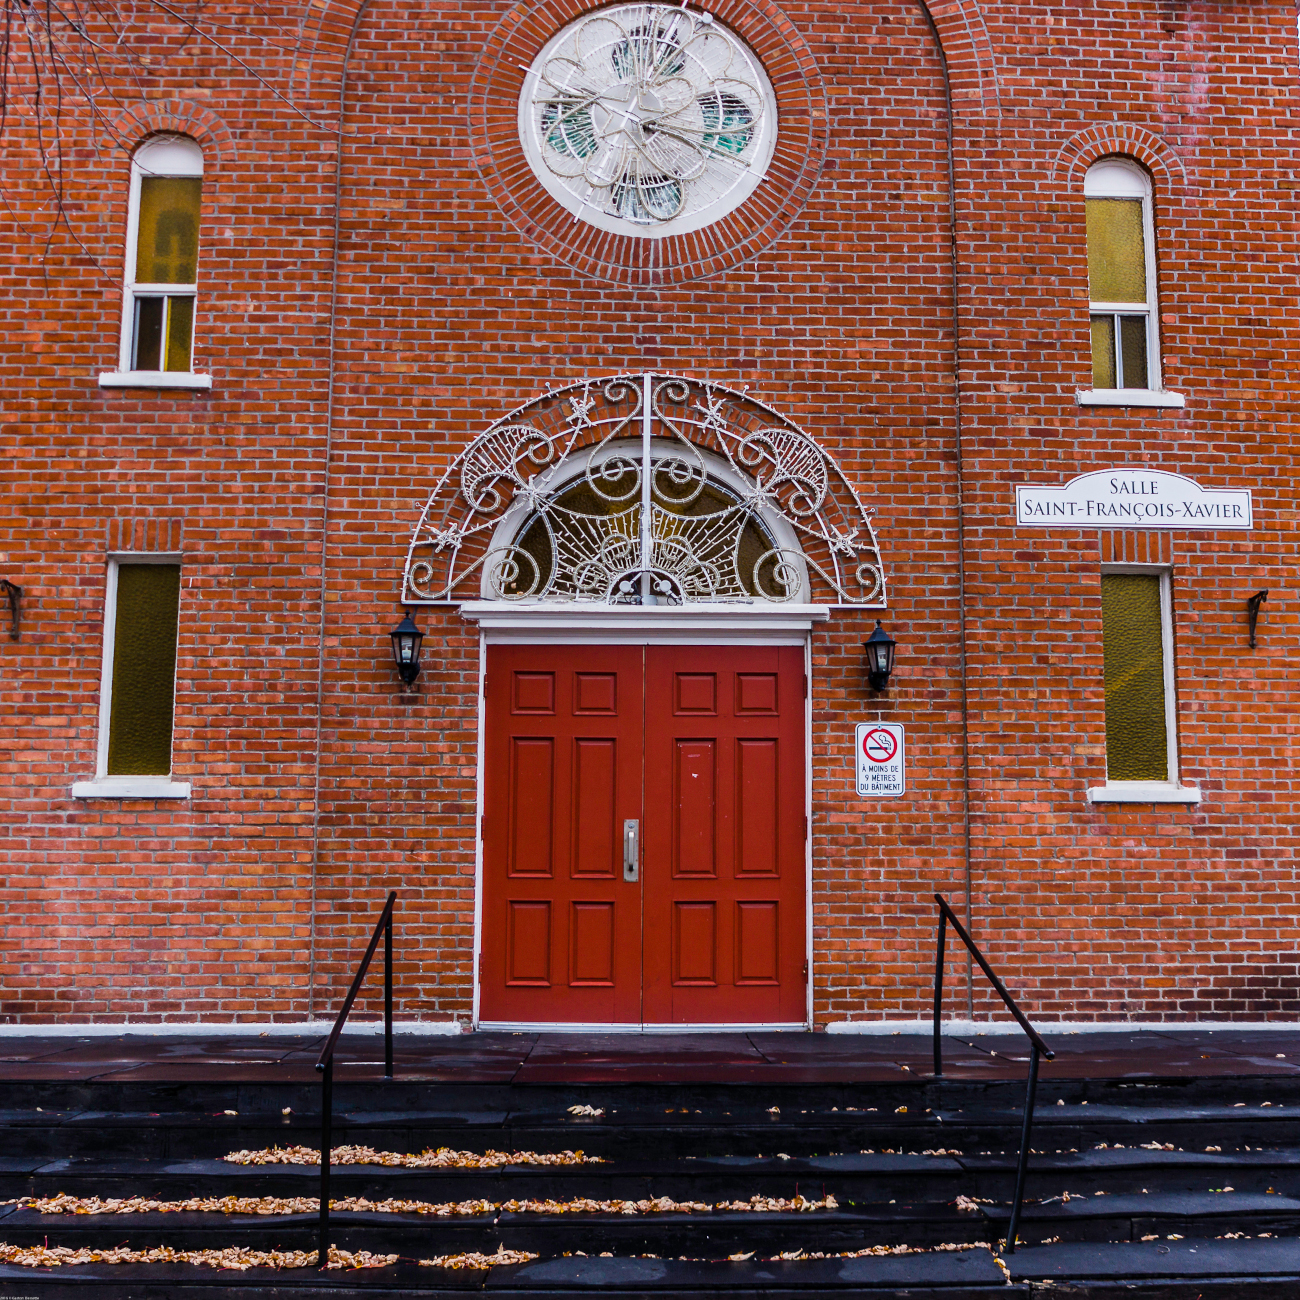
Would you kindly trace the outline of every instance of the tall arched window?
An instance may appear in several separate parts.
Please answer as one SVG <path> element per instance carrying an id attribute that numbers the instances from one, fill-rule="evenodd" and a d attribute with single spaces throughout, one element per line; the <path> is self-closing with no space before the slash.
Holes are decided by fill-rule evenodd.
<path id="1" fill-rule="evenodd" d="M 1145 171 L 1127 159 L 1107 158 L 1096 163 L 1086 172 L 1085 189 L 1093 380 L 1093 391 L 1080 396 L 1101 404 L 1183 405 L 1180 396 L 1162 393 L 1159 347 L 1158 306 L 1151 182 Z"/>
<path id="2" fill-rule="evenodd" d="M 203 159 L 199 145 L 184 136 L 159 136 L 144 143 L 132 158 L 124 280 L 124 297 L 119 372 L 99 377 L 104 386 L 207 387 L 211 378 L 193 373 L 193 346 L 196 303 Z"/>

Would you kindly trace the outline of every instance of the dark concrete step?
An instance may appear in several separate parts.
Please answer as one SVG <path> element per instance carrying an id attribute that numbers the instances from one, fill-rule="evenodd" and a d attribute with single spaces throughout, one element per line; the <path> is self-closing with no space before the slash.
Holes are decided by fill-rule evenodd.
<path id="1" fill-rule="evenodd" d="M 985 1241 L 987 1230 L 981 1217 L 938 1205 L 880 1205 L 848 1210 L 777 1214 L 728 1212 L 664 1213 L 638 1215 L 497 1213 L 461 1218 L 337 1211 L 331 1214 L 330 1239 L 339 1248 L 408 1255 L 494 1251 L 498 1245 L 553 1256 L 581 1250 L 589 1254 L 688 1256 L 716 1259 L 751 1251 L 766 1255 L 793 1250 L 842 1252 L 880 1245 L 931 1246 L 946 1242 Z M 186 1212 L 107 1215 L 47 1214 L 13 1207 L 0 1217 L 0 1238 L 11 1244 L 103 1248 L 127 1243 L 138 1248 L 161 1244 L 180 1250 L 239 1246 L 255 1249 L 310 1249 L 318 1239 L 315 1213 L 269 1216 Z"/>
<path id="2" fill-rule="evenodd" d="M 600 1119 L 576 1117 L 563 1112 L 448 1111 L 341 1111 L 334 1116 L 334 1141 L 409 1152 L 435 1147 L 553 1150 L 577 1148 L 618 1158 L 651 1146 L 662 1155 L 750 1155 L 780 1151 L 799 1156 L 860 1149 L 996 1151 L 1019 1146 L 1020 1107 L 920 1111 L 914 1114 L 822 1112 L 805 1107 L 773 1114 L 752 1109 L 609 1108 Z M 0 1141 L 7 1156 L 137 1155 L 172 1158 L 220 1156 L 231 1150 L 295 1144 L 319 1145 L 319 1114 L 73 1111 L 6 1110 L 0 1112 Z M 1040 1105 L 1035 1115 L 1035 1145 L 1044 1149 L 1093 1147 L 1099 1143 L 1157 1141 L 1192 1148 L 1300 1145 L 1300 1106 L 1130 1106 Z"/>
<path id="3" fill-rule="evenodd" d="M 695 1300 L 723 1295 L 732 1300 L 764 1300 L 771 1296 L 814 1300 L 818 1297 L 870 1294 L 874 1300 L 1023 1300 L 1030 1288 L 1009 1285 L 986 1250 L 881 1257 L 781 1262 L 723 1262 L 613 1258 L 540 1259 L 527 1264 L 476 1271 L 423 1268 L 409 1262 L 362 1272 L 319 1272 L 313 1268 L 288 1271 L 254 1269 L 238 1275 L 187 1265 L 129 1266 L 84 1266 L 47 1272 L 0 1265 L 0 1292 L 23 1293 L 37 1272 L 40 1300 L 66 1300 L 92 1295 L 98 1300 L 136 1300 L 190 1295 L 209 1300 L 246 1300 L 251 1293 L 270 1300 L 286 1297 L 337 1300 L 364 1297 L 368 1300 L 459 1300 L 475 1292 L 508 1300 L 517 1297 L 579 1295 L 595 1300 Z"/>
<path id="4" fill-rule="evenodd" d="M 809 1158 L 707 1157 L 678 1160 L 636 1158 L 576 1166 L 510 1166 L 494 1170 L 408 1169 L 369 1165 L 335 1165 L 332 1172 L 336 1195 L 395 1196 L 436 1201 L 482 1198 L 498 1201 L 528 1197 L 628 1199 L 665 1195 L 681 1200 L 746 1199 L 754 1194 L 820 1196 L 829 1192 L 841 1199 L 950 1201 L 959 1194 L 1003 1200 L 1010 1198 L 1016 1154 L 943 1156 L 849 1152 Z M 1033 1199 L 1070 1194 L 1142 1192 L 1197 1193 L 1230 1186 L 1241 1192 L 1300 1194 L 1300 1150 L 1268 1150 L 1215 1154 L 1126 1146 L 1122 1149 L 1033 1153 L 1030 1160 L 1027 1193 Z M 318 1165 L 238 1165 L 219 1160 L 107 1160 L 0 1158 L 0 1195 L 154 1196 L 172 1200 L 192 1195 L 313 1195 L 319 1180 Z"/>
<path id="5" fill-rule="evenodd" d="M 1023 1247 L 1005 1259 L 1014 1280 L 1030 1282 L 1051 1281 L 1075 1295 L 1074 1288 L 1090 1283 L 1113 1284 L 1126 1295 L 1146 1297 L 1164 1294 L 1157 1289 L 1162 1284 L 1195 1287 L 1178 1295 L 1197 1294 L 1198 1283 L 1229 1279 L 1228 1289 L 1207 1295 L 1281 1297 L 1300 1294 L 1300 1238 L 1281 1239 L 1196 1240 L 1104 1243 L 1081 1242 Z M 1093 1297 L 1102 1293 L 1089 1289 L 1082 1293 Z"/>

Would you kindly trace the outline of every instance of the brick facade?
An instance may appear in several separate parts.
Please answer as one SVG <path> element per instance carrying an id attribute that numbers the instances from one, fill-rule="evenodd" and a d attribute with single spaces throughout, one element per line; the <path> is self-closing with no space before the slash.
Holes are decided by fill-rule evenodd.
<path id="1" fill-rule="evenodd" d="M 160 30 L 156 72 L 121 93 L 115 127 L 130 146 L 158 130 L 193 135 L 206 155 L 196 368 L 214 375 L 210 393 L 99 389 L 117 356 L 128 161 L 104 127 L 70 119 L 66 219 L 54 229 L 31 138 L 8 136 L 3 244 L 7 306 L 0 574 L 23 585 L 22 636 L 3 650 L 6 964 L 0 1021 L 308 1018 L 333 1006 L 384 890 L 400 888 L 400 1016 L 466 1022 L 471 1013 L 477 807 L 478 634 L 453 611 L 423 611 L 426 668 L 412 692 L 396 681 L 388 651 L 409 535 L 439 473 L 489 422 L 555 383 L 651 367 L 748 387 L 831 450 L 877 517 L 899 667 L 883 702 L 867 690 L 861 646 L 875 615 L 838 612 L 813 635 L 814 1021 L 924 1015 L 931 972 L 935 889 L 970 907 L 977 940 L 1044 1019 L 1294 1019 L 1300 1007 L 1293 768 L 1298 634 L 1287 587 L 1295 568 L 1296 228 L 1291 150 L 1298 68 L 1294 8 L 1271 0 L 1122 3 L 1105 9 L 980 0 L 781 6 L 823 82 L 830 123 L 824 166 L 786 230 L 754 257 L 689 284 L 616 285 L 568 267 L 505 217 L 483 176 L 472 93 L 478 60 L 510 6 L 370 4 L 287 8 L 234 43 L 260 82 L 219 53 Z M 1253 532 L 1179 532 L 1158 542 L 1173 568 L 1181 777 L 1201 787 L 1201 805 L 1090 807 L 1084 790 L 1105 780 L 1099 565 L 1155 544 L 1148 538 L 1014 528 L 1014 487 L 1122 464 L 1173 469 L 1207 486 L 1256 488 Z M 173 772 L 195 788 L 190 801 L 73 800 L 95 764 L 106 555 L 164 534 L 184 552 Z M 1153 177 L 1165 386 L 1188 397 L 1183 410 L 1079 407 L 1075 393 L 1090 386 L 1082 176 L 1090 162 L 1115 153 L 1140 161 Z M 877 717 L 908 724 L 910 793 L 899 801 L 858 801 L 850 777 L 852 723 Z M 1245 597 L 1268 587 L 1257 650 L 1246 649 Z M 954 1010 L 965 1011 L 965 964 L 953 962 Z"/>

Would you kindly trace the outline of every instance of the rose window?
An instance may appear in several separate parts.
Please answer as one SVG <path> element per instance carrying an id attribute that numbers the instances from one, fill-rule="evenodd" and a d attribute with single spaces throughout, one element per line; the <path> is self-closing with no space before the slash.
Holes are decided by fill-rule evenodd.
<path id="1" fill-rule="evenodd" d="M 771 84 L 754 54 L 710 14 L 654 3 L 623 5 L 589 15 L 567 26 L 539 52 L 527 74 L 520 102 L 520 135 L 529 164 L 547 191 L 574 216 L 604 230 L 662 238 L 698 229 L 732 212 L 755 190 L 771 158 L 776 141 L 776 108 Z"/>

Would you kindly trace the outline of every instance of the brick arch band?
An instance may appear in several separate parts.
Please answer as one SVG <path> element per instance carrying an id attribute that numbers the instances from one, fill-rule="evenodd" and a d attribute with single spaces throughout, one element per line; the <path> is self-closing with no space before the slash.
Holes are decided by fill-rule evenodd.
<path id="1" fill-rule="evenodd" d="M 1072 136 L 1061 145 L 1052 161 L 1051 183 L 1073 189 L 1081 189 L 1085 173 L 1092 164 L 1104 157 L 1118 155 L 1130 157 L 1141 163 L 1166 190 L 1185 186 L 1188 180 L 1186 167 L 1182 159 L 1168 143 L 1152 132 L 1133 124 L 1114 122 L 1086 128 Z"/>
<path id="2" fill-rule="evenodd" d="M 221 118 L 204 108 L 182 99 L 131 104 L 116 116 L 110 128 L 115 144 L 132 152 L 149 136 L 161 133 L 173 133 L 193 138 L 203 150 L 205 174 L 216 171 L 233 159 L 235 153 L 234 134 Z"/>

